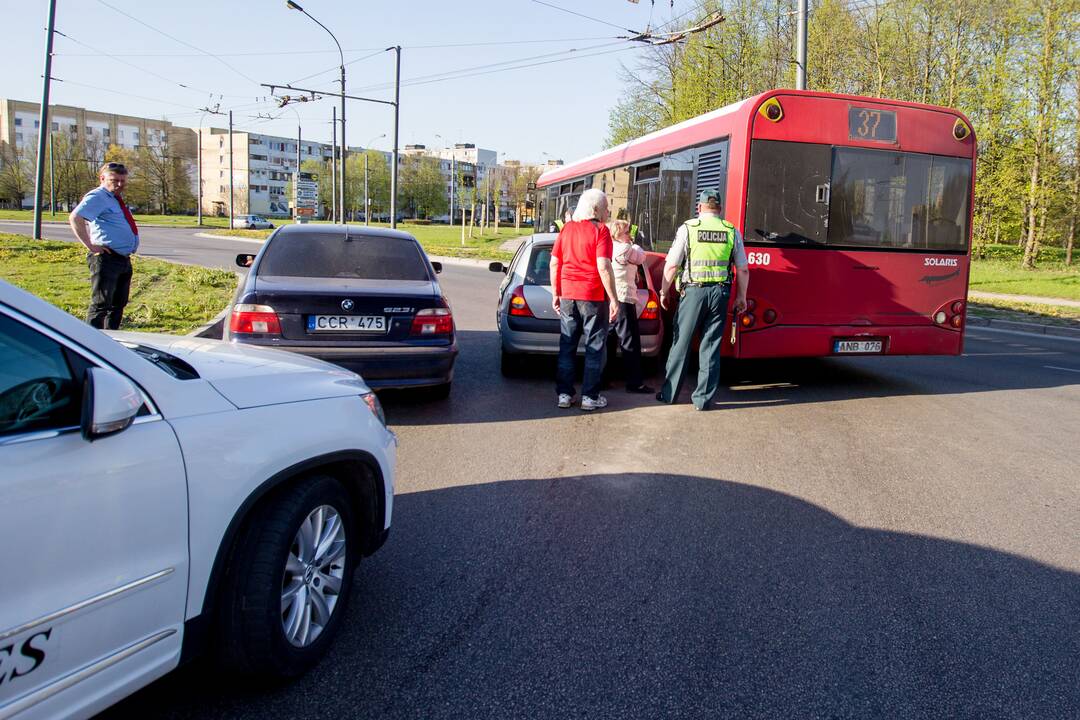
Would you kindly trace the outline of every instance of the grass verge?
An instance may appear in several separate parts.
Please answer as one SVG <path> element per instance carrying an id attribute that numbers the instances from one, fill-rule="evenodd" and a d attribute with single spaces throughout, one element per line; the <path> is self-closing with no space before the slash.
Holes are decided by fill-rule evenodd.
<path id="1" fill-rule="evenodd" d="M 532 229 L 523 227 L 520 231 L 515 231 L 513 227 L 502 226 L 498 235 L 491 229 L 482 234 L 478 228 L 474 230 L 473 238 L 468 238 L 468 229 L 466 228 L 465 245 L 461 241 L 461 228 L 442 225 L 421 225 L 409 223 L 398 223 L 398 229 L 414 235 L 429 255 L 471 258 L 489 260 L 510 260 L 514 253 L 501 250 L 500 246 L 506 241 L 532 234 Z M 214 230 L 213 234 L 225 236 L 266 239 L 274 230 Z M 389 228 L 389 225 L 373 223 L 371 227 Z"/>
<path id="2" fill-rule="evenodd" d="M 972 264 L 970 283 L 971 289 L 981 291 L 1080 300 L 1080 266 L 1067 267 L 1062 263 L 1048 263 L 1036 270 L 1024 270 L 1014 263 L 998 260 L 974 260 Z"/>
<path id="3" fill-rule="evenodd" d="M 127 330 L 181 334 L 192 331 L 216 316 L 230 301 L 236 286 L 236 276 L 231 272 L 177 264 L 137 256 L 133 258 L 134 269 L 129 303 L 126 309 L 122 329 Z M 67 242 L 37 241 L 23 235 L 0 233 L 0 278 L 40 297 L 77 317 L 85 317 L 90 291 L 86 254 L 79 245 Z"/>

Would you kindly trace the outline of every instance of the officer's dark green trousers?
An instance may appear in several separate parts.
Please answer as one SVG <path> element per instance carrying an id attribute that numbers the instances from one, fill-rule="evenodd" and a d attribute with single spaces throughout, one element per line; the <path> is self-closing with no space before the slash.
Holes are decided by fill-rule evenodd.
<path id="1" fill-rule="evenodd" d="M 692 394 L 692 403 L 699 409 L 706 407 L 718 388 L 720 376 L 720 353 L 730 295 L 730 286 L 726 284 L 687 287 L 677 308 L 673 341 L 666 367 L 665 380 L 661 390 L 661 396 L 664 402 L 675 403 L 685 379 L 687 359 L 694 336 L 700 329 L 701 335 L 697 384 Z"/>

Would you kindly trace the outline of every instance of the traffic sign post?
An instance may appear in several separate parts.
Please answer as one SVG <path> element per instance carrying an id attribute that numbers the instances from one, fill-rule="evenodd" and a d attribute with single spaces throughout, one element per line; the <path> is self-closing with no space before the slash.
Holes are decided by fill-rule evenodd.
<path id="1" fill-rule="evenodd" d="M 314 173 L 298 172 L 294 190 L 294 202 L 295 218 L 297 222 L 304 223 L 314 217 L 318 204 L 318 175 Z"/>

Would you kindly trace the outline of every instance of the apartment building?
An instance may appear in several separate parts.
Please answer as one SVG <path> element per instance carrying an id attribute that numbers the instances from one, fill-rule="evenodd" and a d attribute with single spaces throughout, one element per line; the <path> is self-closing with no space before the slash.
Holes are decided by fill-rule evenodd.
<path id="1" fill-rule="evenodd" d="M 54 137 L 64 137 L 82 146 L 90 163 L 97 164 L 103 161 L 105 153 L 112 144 L 132 151 L 142 147 L 159 148 L 167 147 L 169 155 L 182 158 L 192 182 L 192 192 L 195 193 L 196 135 L 191 129 L 174 126 L 170 121 L 97 111 L 79 107 L 53 104 L 49 106 L 49 125 Z M 35 158 L 39 133 L 40 103 L 0 98 L 0 142 Z M 28 206 L 33 203 L 28 199 L 23 202 Z"/>
<path id="2" fill-rule="evenodd" d="M 297 168 L 297 139 L 256 133 L 234 131 L 232 140 L 234 207 L 234 214 L 254 214 L 282 217 L 290 216 L 292 198 L 287 195 L 288 186 Z M 202 211 L 207 214 L 227 214 L 229 191 L 229 132 L 225 128 L 204 127 L 195 129 L 201 151 Z M 331 145 L 303 139 L 300 144 L 300 161 L 331 159 Z"/>

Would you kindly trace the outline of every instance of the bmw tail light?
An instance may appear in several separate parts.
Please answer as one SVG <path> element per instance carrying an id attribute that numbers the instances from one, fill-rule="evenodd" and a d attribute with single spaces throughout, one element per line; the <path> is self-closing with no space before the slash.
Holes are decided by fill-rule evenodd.
<path id="1" fill-rule="evenodd" d="M 648 290 L 648 298 L 640 317 L 641 320 L 654 320 L 658 318 L 659 314 L 659 299 L 657 295 L 653 290 Z"/>
<path id="2" fill-rule="evenodd" d="M 523 286 L 517 286 L 512 292 L 509 307 L 509 314 L 516 316 L 534 316 L 523 294 Z"/>
<path id="3" fill-rule="evenodd" d="M 419 310 L 413 318 L 411 330 L 411 335 L 415 337 L 432 337 L 452 334 L 454 327 L 453 319 L 450 308 L 439 307 Z"/>
<path id="4" fill-rule="evenodd" d="M 230 318 L 229 326 L 231 334 L 264 334 L 281 335 L 280 321 L 274 309 L 268 305 L 246 304 L 237 304 L 233 308 Z"/>

